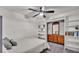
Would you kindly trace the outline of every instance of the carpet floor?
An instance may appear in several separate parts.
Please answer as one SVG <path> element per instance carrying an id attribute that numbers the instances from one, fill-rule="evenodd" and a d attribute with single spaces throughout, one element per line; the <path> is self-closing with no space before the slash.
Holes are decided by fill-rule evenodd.
<path id="1" fill-rule="evenodd" d="M 65 45 L 55 44 L 57 43 L 48 42 L 49 46 L 50 46 L 50 50 L 45 51 L 45 53 L 77 53 L 77 52 L 70 50 L 66 49 L 65 51 L 64 46 Z"/>

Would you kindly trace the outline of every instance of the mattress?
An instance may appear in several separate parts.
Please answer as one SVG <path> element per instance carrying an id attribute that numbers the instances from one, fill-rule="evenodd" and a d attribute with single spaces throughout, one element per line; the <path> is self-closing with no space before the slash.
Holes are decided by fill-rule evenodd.
<path id="1" fill-rule="evenodd" d="M 42 51 L 43 49 L 48 48 L 49 48 L 48 44 L 47 44 L 46 40 L 42 40 L 37 38 L 33 38 L 31 39 L 26 39 L 20 40 L 17 42 L 17 46 L 13 46 L 12 49 L 8 50 L 6 50 L 3 46 L 3 53 L 38 53 Z"/>

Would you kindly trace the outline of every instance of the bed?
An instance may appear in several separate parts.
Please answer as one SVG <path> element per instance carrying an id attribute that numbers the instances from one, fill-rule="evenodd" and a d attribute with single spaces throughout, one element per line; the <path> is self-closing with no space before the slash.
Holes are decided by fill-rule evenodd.
<path id="1" fill-rule="evenodd" d="M 31 39 L 25 39 L 17 41 L 17 46 L 13 46 L 12 49 L 8 50 L 3 46 L 3 53 L 39 53 L 45 49 L 50 47 L 49 46 L 46 41 L 47 40 L 42 40 L 37 38 L 33 38 Z"/>

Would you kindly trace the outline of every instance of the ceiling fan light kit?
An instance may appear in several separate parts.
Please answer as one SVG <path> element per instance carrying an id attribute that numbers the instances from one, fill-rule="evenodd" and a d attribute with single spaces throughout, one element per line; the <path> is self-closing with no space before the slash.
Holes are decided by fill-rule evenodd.
<path id="1" fill-rule="evenodd" d="M 43 16 L 43 12 L 42 13 L 41 11 L 40 16 Z"/>

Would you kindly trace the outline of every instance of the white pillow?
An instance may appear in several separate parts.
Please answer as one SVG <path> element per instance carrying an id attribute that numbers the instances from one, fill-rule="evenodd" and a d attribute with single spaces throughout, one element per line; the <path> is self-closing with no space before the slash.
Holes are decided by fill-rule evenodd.
<path id="1" fill-rule="evenodd" d="M 12 48 L 12 44 L 10 42 L 8 38 L 4 38 L 3 41 L 4 47 L 7 49 L 11 49 Z"/>
<path id="2" fill-rule="evenodd" d="M 17 46 L 17 42 L 12 39 L 11 38 L 10 42 L 12 45 L 13 46 Z"/>

